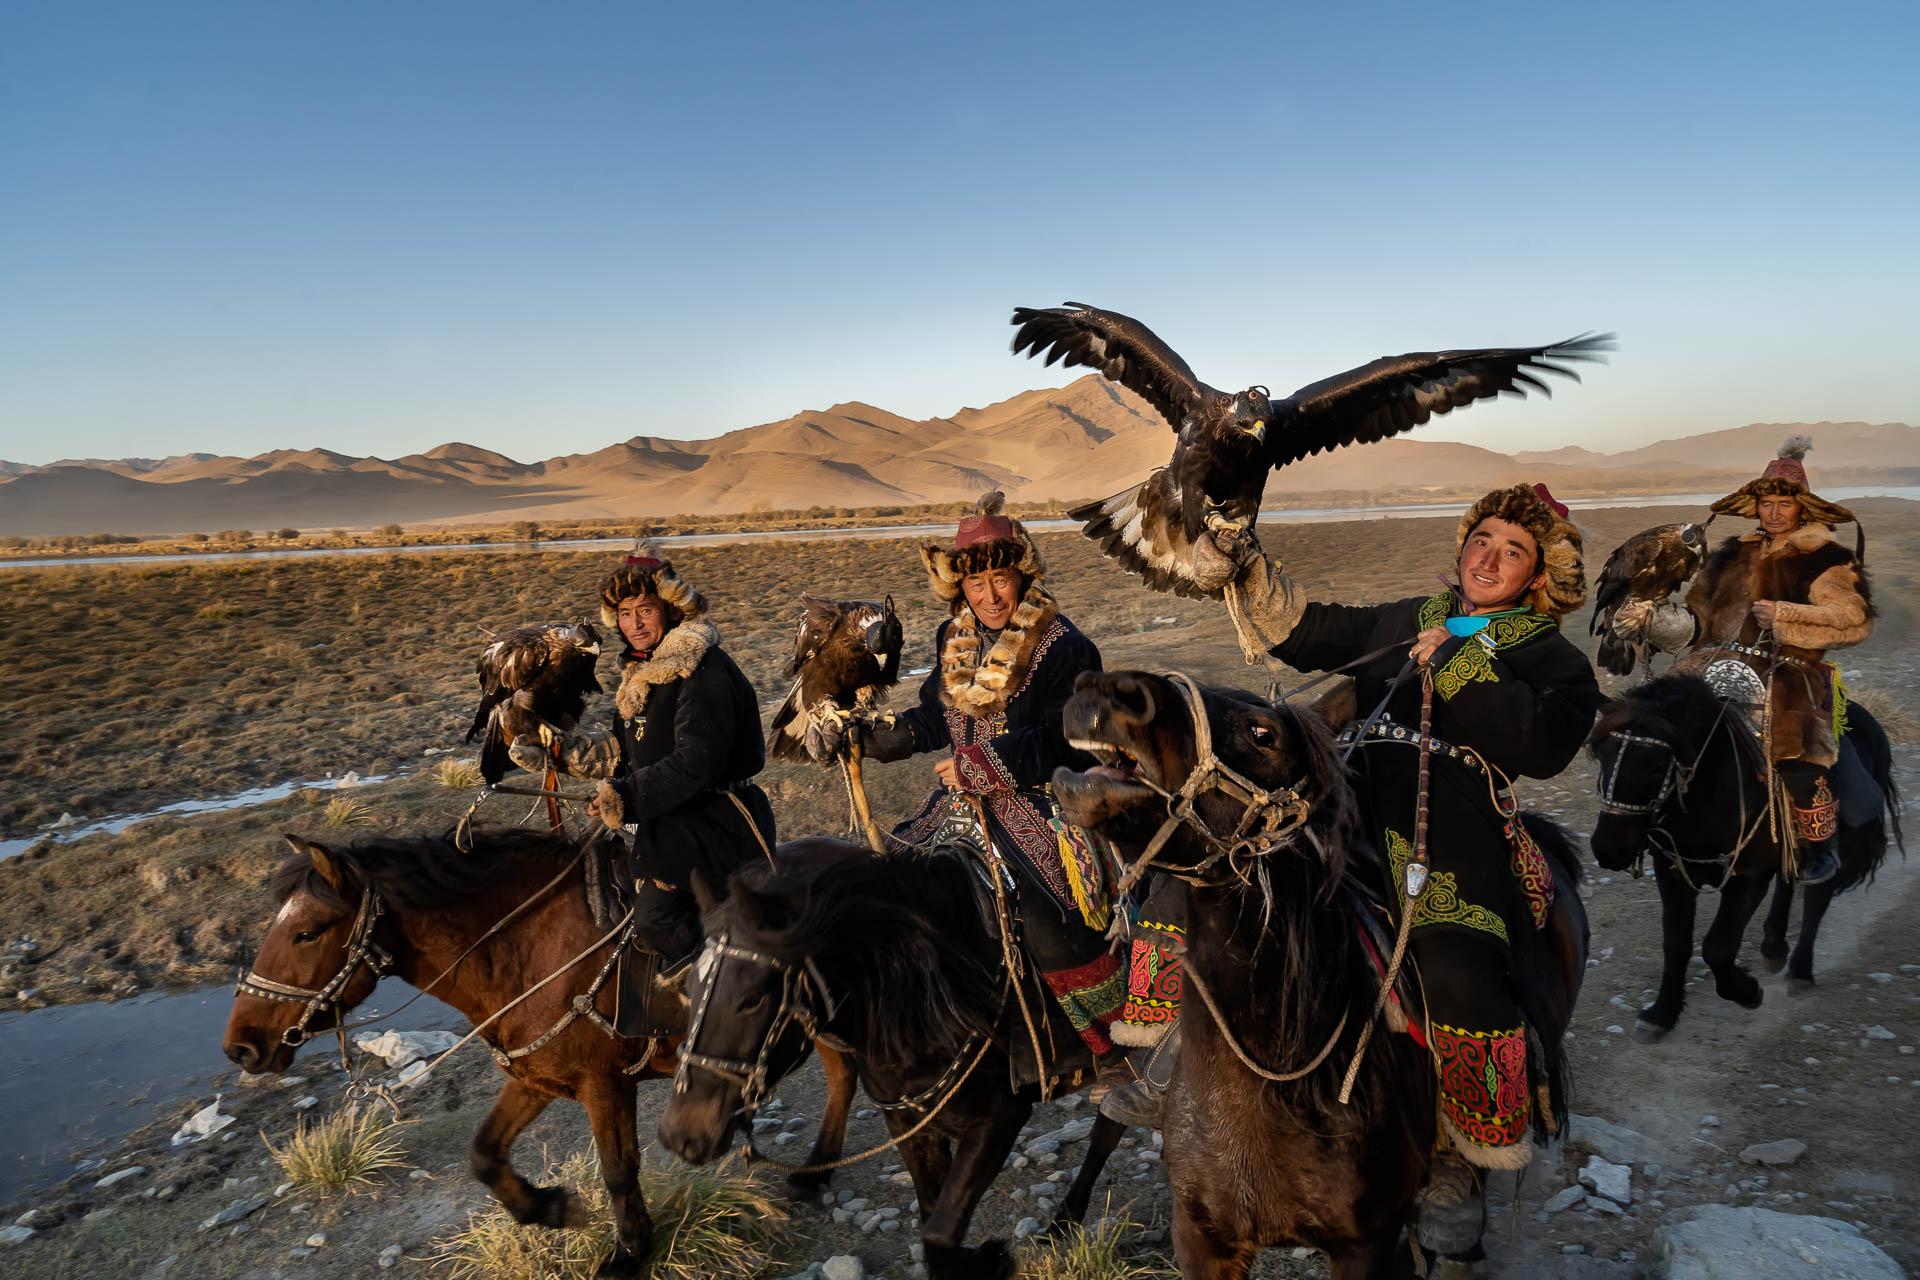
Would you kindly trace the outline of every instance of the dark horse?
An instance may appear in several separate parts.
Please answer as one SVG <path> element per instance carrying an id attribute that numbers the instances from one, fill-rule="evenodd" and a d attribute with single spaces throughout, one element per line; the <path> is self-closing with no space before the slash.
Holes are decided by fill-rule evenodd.
<path id="1" fill-rule="evenodd" d="M 1409 1037 L 1377 1025 L 1346 1105 L 1338 1097 L 1360 1033 L 1375 1011 L 1379 983 L 1363 921 L 1378 915 L 1387 877 L 1378 859 L 1359 847 L 1357 802 L 1332 737 L 1314 714 L 1234 690 L 1206 689 L 1142 671 L 1082 675 L 1064 714 L 1066 734 L 1105 763 L 1084 773 L 1057 772 L 1052 785 L 1068 819 L 1105 837 L 1130 861 L 1164 836 L 1153 865 L 1190 883 L 1183 1038 L 1165 1112 L 1165 1150 L 1175 1202 L 1173 1240 L 1182 1275 L 1190 1280 L 1240 1280 L 1266 1246 L 1307 1245 L 1327 1253 L 1335 1280 L 1391 1276 L 1412 1254 L 1399 1243 L 1416 1195 L 1425 1183 L 1436 1133 L 1436 1063 Z M 1554 824 L 1527 814 L 1526 823 L 1552 864 L 1557 895 L 1536 963 L 1517 967 L 1523 1005 L 1533 1026 L 1534 1078 L 1563 1091 L 1562 1038 L 1584 973 L 1587 937 L 1572 847 Z M 1192 818 L 1167 802 L 1192 780 Z M 1246 1061 L 1269 1073 L 1297 1079 L 1263 1080 Z M 1200 716 L 1212 749 L 1202 759 Z M 1224 834 L 1256 832 L 1245 844 Z"/>
<path id="2" fill-rule="evenodd" d="M 248 1072 L 282 1072 L 307 1036 L 330 1030 L 389 973 L 432 992 L 478 1025 L 584 953 L 578 964 L 506 1013 L 482 1034 L 497 1056 L 535 1044 L 554 1027 L 564 1027 L 549 1042 L 501 1064 L 509 1080 L 470 1144 L 471 1170 L 518 1222 L 553 1227 L 576 1224 L 581 1213 L 564 1188 L 532 1185 L 513 1168 L 509 1157 L 516 1138 L 555 1098 L 573 1099 L 586 1108 L 616 1222 L 615 1249 L 599 1268 L 599 1276 L 646 1276 L 653 1229 L 637 1182 L 636 1079 L 667 1077 L 675 1071 L 677 1038 L 638 1040 L 613 1036 L 571 1008 L 607 960 L 577 875 L 568 865 L 580 848 L 551 834 L 511 829 L 475 832 L 469 852 L 442 838 L 375 838 L 334 850 L 288 835 L 293 852 L 275 875 L 274 892 L 280 906 L 249 975 L 241 982 L 225 1035 L 225 1054 Z M 831 1095 L 813 1157 L 830 1161 L 839 1151 L 852 1092 L 852 1072 L 838 1053 L 823 1049 Z M 684 1025 L 685 1010 L 676 994 L 655 993 L 656 1026 Z M 599 1017 L 613 1017 L 611 984 L 594 1001 Z"/>
<path id="3" fill-rule="evenodd" d="M 799 1063 L 809 1034 L 852 1047 L 862 1086 L 879 1104 L 913 1181 L 921 1212 L 925 1263 L 932 1280 L 993 1280 L 1013 1274 L 1013 1260 L 1002 1240 L 968 1248 L 962 1243 L 979 1199 L 997 1175 L 1039 1097 L 1039 1086 L 1011 1087 L 1009 1054 L 1028 1049 L 1028 1030 L 1016 1010 L 1000 946 L 982 912 L 980 876 L 963 857 L 941 853 L 885 855 L 839 846 L 843 851 L 773 875 L 755 865 L 736 875 L 728 899 L 706 911 L 707 947 L 688 985 L 694 1014 L 674 1094 L 658 1127 L 662 1144 L 693 1164 L 715 1160 L 774 1083 Z M 1123 1126 L 1102 1117 L 1092 1133 L 1091 1150 L 1055 1221 L 1078 1221 Z M 1033 979 L 1029 965 L 1025 996 L 1039 1033 L 1078 1050 L 1080 1040 L 1062 1026 L 1041 1025 L 1058 1006 Z"/>
<path id="4" fill-rule="evenodd" d="M 1700 947 L 1720 996 L 1752 1009 L 1762 1004 L 1763 990 L 1737 958 L 1743 934 L 1781 868 L 1781 848 L 1769 820 L 1766 760 L 1744 716 L 1729 710 L 1707 682 L 1692 674 L 1670 674 L 1640 685 L 1604 710 L 1591 738 L 1602 806 L 1590 844 L 1598 864 L 1623 871 L 1649 852 L 1662 904 L 1663 971 L 1659 994 L 1638 1016 L 1633 1035 L 1645 1043 L 1667 1036 L 1681 1015 L 1699 891 L 1719 888 L 1722 900 Z M 1887 736 L 1866 708 L 1850 703 L 1847 733 L 1882 801 L 1868 823 L 1841 826 L 1838 843 L 1841 872 L 1824 884 L 1807 887 L 1801 933 L 1789 960 L 1786 929 L 1793 887 L 1782 880 L 1767 922 L 1762 954 L 1773 972 L 1786 962 L 1790 992 L 1813 987 L 1813 951 L 1819 925 L 1834 895 L 1871 879 L 1887 852 L 1888 816 L 1899 839 L 1898 804 Z"/>

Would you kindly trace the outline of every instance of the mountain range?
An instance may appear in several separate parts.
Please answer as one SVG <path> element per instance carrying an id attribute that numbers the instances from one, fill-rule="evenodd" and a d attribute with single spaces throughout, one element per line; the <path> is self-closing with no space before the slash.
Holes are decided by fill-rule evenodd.
<path id="1" fill-rule="evenodd" d="M 221 529 L 648 517 L 810 507 L 868 507 L 959 500 L 998 486 L 1015 502 L 1098 497 L 1117 491 L 1166 461 L 1172 443 L 1166 426 L 1143 401 L 1092 374 L 1059 388 L 1041 389 L 937 419 L 911 420 L 866 403 L 848 402 L 699 441 L 638 436 L 597 451 L 523 463 L 493 451 L 457 442 L 397 458 L 353 457 L 324 449 L 276 450 L 246 458 L 194 452 L 162 458 L 74 459 L 37 466 L 0 461 L 0 535 L 175 533 Z M 1273 475 L 1267 493 L 1269 502 L 1389 502 L 1458 498 L 1522 480 L 1546 480 L 1561 497 L 1705 491 L 1752 476 L 1787 434 L 1803 430 L 1816 440 L 1808 466 L 1825 484 L 1920 483 L 1920 428 L 1903 424 L 1750 424 L 1607 454 L 1573 446 L 1512 454 L 1412 436 L 1310 458 Z"/>

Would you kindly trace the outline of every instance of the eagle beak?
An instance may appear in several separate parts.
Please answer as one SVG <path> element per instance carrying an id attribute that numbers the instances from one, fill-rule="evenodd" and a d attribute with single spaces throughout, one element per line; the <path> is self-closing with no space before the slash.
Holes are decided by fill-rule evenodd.
<path id="1" fill-rule="evenodd" d="M 1245 428 L 1246 432 L 1254 438 L 1256 442 L 1264 444 L 1265 436 L 1268 424 L 1265 420 L 1254 422 L 1250 427 Z"/>

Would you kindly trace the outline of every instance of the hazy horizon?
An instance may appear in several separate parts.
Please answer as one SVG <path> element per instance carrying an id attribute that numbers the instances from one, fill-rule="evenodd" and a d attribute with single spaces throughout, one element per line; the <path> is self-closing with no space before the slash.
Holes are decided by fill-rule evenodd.
<path id="1" fill-rule="evenodd" d="M 1604 13 L 1495 4 L 1461 14 L 1388 4 L 1359 13 L 1239 5 L 1178 17 L 1156 6 L 1109 6 L 1096 24 L 1008 5 L 920 13 L 857 5 L 694 12 L 600 4 L 537 12 L 502 4 L 336 5 L 305 11 L 219 3 L 62 5 L 30 0 L 0 12 L 0 244 L 1 458 L 21 463 L 314 448 L 391 459 L 457 440 L 528 462 L 646 435 L 695 440 L 855 399 L 922 420 L 1072 378 L 1008 354 L 1010 308 L 1082 300 L 1145 320 L 1215 386 L 1293 388 L 1383 354 L 1438 347 L 1539 344 L 1591 329 L 1618 331 L 1621 351 L 1552 398 L 1478 406 L 1418 433 L 1508 452 L 1573 444 L 1603 452 L 1756 422 L 1920 422 L 1920 369 L 1908 349 L 1920 270 L 1911 230 L 1920 111 L 1904 62 L 1920 24 L 1913 6 L 1622 5 Z"/>

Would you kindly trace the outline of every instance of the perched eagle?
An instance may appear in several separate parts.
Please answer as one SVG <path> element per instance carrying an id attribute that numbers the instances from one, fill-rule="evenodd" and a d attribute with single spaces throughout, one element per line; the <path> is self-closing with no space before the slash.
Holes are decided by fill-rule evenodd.
<path id="1" fill-rule="evenodd" d="M 1217 532 L 1229 541 L 1246 535 L 1256 519 L 1269 471 L 1319 452 L 1391 437 L 1459 407 L 1503 393 L 1525 395 L 1528 388 L 1551 394 L 1540 373 L 1579 377 L 1567 364 L 1597 360 L 1612 347 L 1612 335 L 1590 335 L 1543 347 L 1414 353 L 1381 359 L 1313 384 L 1277 401 L 1260 385 L 1231 395 L 1200 382 L 1183 359 L 1138 320 L 1076 302 L 1055 309 L 1015 308 L 1013 352 L 1095 369 L 1147 399 L 1177 433 L 1171 461 L 1136 487 L 1069 512 L 1108 554 L 1155 589 L 1193 597 L 1219 597 L 1225 584 L 1222 557 L 1197 562 L 1194 545 L 1204 532 Z"/>
<path id="2" fill-rule="evenodd" d="M 873 710 L 898 679 L 904 632 L 890 595 L 883 603 L 805 598 L 800 607 L 794 652 L 785 673 L 794 683 L 774 714 L 769 731 L 768 748 L 774 756 L 787 759 L 825 761 L 837 754 L 844 729 L 843 712 Z"/>
<path id="3" fill-rule="evenodd" d="M 507 750 L 516 737 L 538 734 L 543 723 L 557 729 L 572 729 L 582 713 L 588 693 L 601 690 L 594 673 L 600 650 L 600 638 L 590 623 L 527 625 L 503 634 L 483 649 L 475 665 L 483 697 L 466 737 L 469 742 L 484 732 L 480 769 L 489 786 L 500 782 L 512 766 Z"/>
<path id="4" fill-rule="evenodd" d="M 1590 633 L 1599 636 L 1598 663 L 1614 675 L 1627 675 L 1652 656 L 1645 629 L 1653 607 L 1665 601 L 1698 571 L 1706 550 L 1706 532 L 1704 524 L 1685 523 L 1657 526 L 1630 537 L 1611 553 L 1596 583 Z"/>

